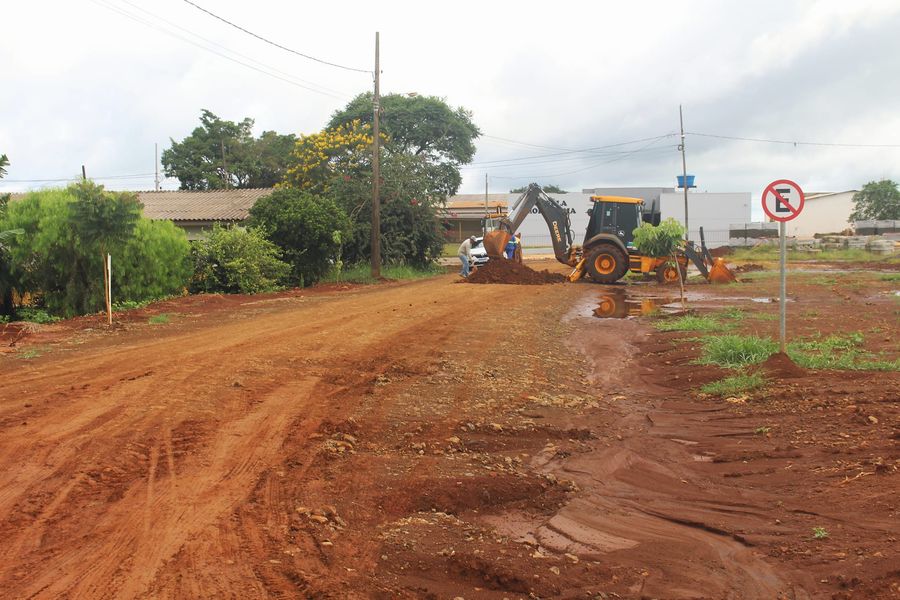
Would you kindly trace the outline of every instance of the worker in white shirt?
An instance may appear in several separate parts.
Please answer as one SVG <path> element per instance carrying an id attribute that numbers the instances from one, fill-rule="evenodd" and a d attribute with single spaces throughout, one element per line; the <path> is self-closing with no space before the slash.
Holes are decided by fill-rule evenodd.
<path id="1" fill-rule="evenodd" d="M 458 249 L 458 256 L 462 264 L 460 275 L 466 279 L 469 275 L 472 258 L 471 250 L 473 245 L 476 241 L 476 236 L 471 236 L 461 243 Z"/>

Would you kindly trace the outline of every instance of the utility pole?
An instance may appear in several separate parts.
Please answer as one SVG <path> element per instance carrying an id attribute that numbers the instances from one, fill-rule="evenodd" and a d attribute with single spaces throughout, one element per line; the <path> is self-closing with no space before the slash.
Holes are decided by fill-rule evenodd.
<path id="1" fill-rule="evenodd" d="M 375 34 L 375 63 L 373 109 L 373 156 L 372 160 L 373 176 L 372 216 L 371 245 L 371 274 L 374 279 L 380 278 L 381 272 L 380 227 L 380 125 L 379 121 L 380 105 L 380 74 L 379 51 L 379 32 Z"/>
<path id="2" fill-rule="evenodd" d="M 225 152 L 224 139 L 220 139 L 220 143 L 222 158 L 223 177 L 225 186 L 225 189 L 229 189 L 230 185 L 230 179 L 228 175 L 227 165 L 226 161 Z"/>
<path id="3" fill-rule="evenodd" d="M 159 171 L 158 167 L 159 163 L 158 156 L 158 143 L 154 143 L 155 153 L 155 178 L 154 176 L 155 184 L 155 190 L 156 192 L 160 191 L 160 186 Z"/>
<path id="4" fill-rule="evenodd" d="M 82 165 L 82 176 L 83 180 L 86 180 L 86 170 L 84 165 Z"/>
<path id="5" fill-rule="evenodd" d="M 679 111 L 681 138 L 680 148 L 682 156 L 683 170 L 683 178 L 682 182 L 684 191 L 684 208 L 685 230 L 685 238 L 687 242 L 690 237 L 688 217 L 688 188 L 686 168 L 685 143 L 685 136 L 683 124 L 683 117 L 682 106 L 679 104 Z"/>

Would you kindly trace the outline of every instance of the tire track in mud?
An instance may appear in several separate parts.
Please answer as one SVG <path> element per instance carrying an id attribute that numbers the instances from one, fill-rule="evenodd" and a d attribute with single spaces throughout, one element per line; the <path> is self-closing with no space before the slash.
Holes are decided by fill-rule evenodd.
<path id="1" fill-rule="evenodd" d="M 329 404 L 348 401 L 348 410 L 379 372 L 407 350 L 402 343 L 414 343 L 417 327 L 452 323 L 453 304 L 441 302 L 411 321 L 399 308 L 408 302 L 405 290 L 390 289 L 382 291 L 378 310 L 372 311 L 371 294 L 335 300 L 331 311 L 320 316 L 308 307 L 285 309 L 247 321 L 201 328 L 192 335 L 175 334 L 147 345 L 109 351 L 102 347 L 48 361 L 45 369 L 2 380 L 0 391 L 29 402 L 36 390 L 53 390 L 55 405 L 31 412 L 29 419 L 41 436 L 6 430 L 0 433 L 4 465 L 23 465 L 4 479 L 6 510 L 0 513 L 0 533 L 19 541 L 7 548 L 29 548 L 23 541 L 40 534 L 41 522 L 52 518 L 54 535 L 10 558 L 0 570 L 0 587 L 13 591 L 13 597 L 135 597 L 150 589 L 150 597 L 207 596 L 215 588 L 231 594 L 242 589 L 249 596 L 279 595 L 302 584 L 297 575 L 278 571 L 267 528 L 284 526 L 284 514 L 294 506 L 273 484 L 261 503 L 271 516 L 262 521 L 246 507 L 260 503 L 254 492 L 288 453 L 307 466 L 294 474 L 302 479 L 319 449 L 304 439 L 318 429 L 323 418 L 346 412 Z M 353 375 L 359 355 L 377 356 L 361 373 Z M 71 486 L 53 502 L 54 489 L 64 477 Z M 167 565 L 177 572 L 179 583 L 165 577 Z M 5 414 L 16 413 L 12 404 L 0 403 Z M 465 293 L 450 286 L 450 295 L 462 299 Z M 185 569 L 198 570 L 196 577 L 184 578 Z M 380 326 L 370 328 L 374 312 Z M 98 364 L 107 375 L 96 378 Z M 300 442 L 301 449 L 284 446 Z"/>
<path id="2" fill-rule="evenodd" d="M 637 364 L 635 342 L 641 334 L 638 324 L 628 321 L 583 322 L 573 345 L 593 364 L 592 378 L 601 394 L 606 390 L 617 393 L 614 409 L 619 415 L 609 426 L 618 432 L 617 439 L 604 449 L 538 465 L 541 470 L 574 479 L 582 494 L 547 520 L 526 525 L 519 521 L 508 533 L 531 539 L 553 551 L 634 566 L 646 572 L 638 593 L 647 597 L 767 600 L 777 598 L 808 599 L 806 593 L 787 583 L 738 531 L 746 525 L 763 523 L 769 499 L 717 482 L 692 468 L 698 461 L 689 449 L 700 436 L 722 434 L 697 430 L 690 415 L 665 407 L 669 390 L 648 378 L 649 370 Z M 735 497 L 743 510 L 734 512 Z M 491 520 L 503 531 L 502 520 Z M 667 421 L 666 428 L 655 425 Z"/>

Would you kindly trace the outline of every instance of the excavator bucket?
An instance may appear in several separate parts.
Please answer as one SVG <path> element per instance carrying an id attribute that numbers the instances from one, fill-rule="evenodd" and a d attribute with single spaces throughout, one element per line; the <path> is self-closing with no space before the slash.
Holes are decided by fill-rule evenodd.
<path id="1" fill-rule="evenodd" d="M 737 281 L 737 279 L 733 272 L 727 267 L 723 258 L 714 258 L 711 268 L 709 270 L 708 280 L 712 283 L 731 283 Z"/>
<path id="2" fill-rule="evenodd" d="M 496 230 L 485 233 L 483 240 L 483 245 L 489 257 L 503 257 L 505 248 L 511 237 L 512 237 L 510 233 L 501 229 Z"/>

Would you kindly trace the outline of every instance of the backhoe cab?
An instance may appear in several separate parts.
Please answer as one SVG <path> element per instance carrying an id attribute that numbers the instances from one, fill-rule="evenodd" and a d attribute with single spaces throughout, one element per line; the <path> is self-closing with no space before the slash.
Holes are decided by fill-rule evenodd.
<path id="1" fill-rule="evenodd" d="M 677 267 L 669 257 L 652 257 L 640 255 L 634 246 L 633 231 L 645 221 L 655 226 L 661 221 L 658 206 L 645 207 L 642 199 L 616 196 L 591 196 L 592 206 L 589 210 L 590 219 L 581 245 L 574 244 L 568 210 L 543 192 L 539 185 L 532 183 L 511 207 L 509 216 L 500 218 L 495 231 L 485 233 L 484 246 L 489 256 L 500 257 L 506 244 L 533 208 L 537 209 L 549 227 L 555 256 L 560 262 L 575 267 L 568 280 L 577 281 L 587 273 L 595 283 L 612 283 L 622 278 L 629 271 L 646 274 L 653 273 L 662 284 L 678 281 L 680 269 L 682 278 L 687 270 L 688 260 L 692 261 L 707 280 L 719 282 L 734 281 L 734 276 L 721 259 L 714 259 L 705 247 L 702 228 L 700 249 L 688 241 L 676 256 Z"/>

